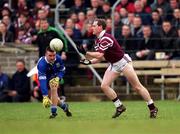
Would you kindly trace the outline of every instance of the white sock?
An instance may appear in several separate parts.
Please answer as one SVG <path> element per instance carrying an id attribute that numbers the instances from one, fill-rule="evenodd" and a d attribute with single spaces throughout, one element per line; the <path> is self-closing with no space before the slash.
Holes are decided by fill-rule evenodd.
<path id="1" fill-rule="evenodd" d="M 147 105 L 151 105 L 150 104 L 154 103 L 152 99 L 150 99 L 147 103 Z"/>
<path id="2" fill-rule="evenodd" d="M 114 102 L 113 102 L 116 108 L 117 107 L 118 107 L 122 105 L 122 103 L 119 99 L 117 100 Z"/>

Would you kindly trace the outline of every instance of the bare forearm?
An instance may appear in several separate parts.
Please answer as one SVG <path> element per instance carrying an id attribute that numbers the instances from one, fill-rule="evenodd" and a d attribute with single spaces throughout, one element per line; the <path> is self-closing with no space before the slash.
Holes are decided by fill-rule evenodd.
<path id="1" fill-rule="evenodd" d="M 100 59 L 92 58 L 94 59 L 90 60 L 92 64 L 95 64 L 101 62 L 101 60 Z"/>
<path id="2" fill-rule="evenodd" d="M 99 52 L 87 52 L 86 55 L 91 57 L 97 59 L 101 60 L 103 58 L 104 54 Z"/>

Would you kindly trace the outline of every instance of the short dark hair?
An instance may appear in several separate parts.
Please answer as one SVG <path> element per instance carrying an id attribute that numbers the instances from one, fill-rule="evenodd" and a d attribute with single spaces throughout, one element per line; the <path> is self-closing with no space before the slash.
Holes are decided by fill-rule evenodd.
<path id="1" fill-rule="evenodd" d="M 49 46 L 47 47 L 46 48 L 46 53 L 47 51 L 52 52 L 56 52 L 50 48 L 50 46 Z"/>
<path id="2" fill-rule="evenodd" d="M 152 11 L 152 13 L 155 12 L 159 14 L 160 14 L 158 10 L 156 9 Z"/>
<path id="3" fill-rule="evenodd" d="M 22 59 L 17 59 L 16 62 L 17 64 L 19 62 L 23 64 L 24 65 L 25 65 L 25 61 Z"/>
<path id="4" fill-rule="evenodd" d="M 102 26 L 103 29 L 106 29 L 106 21 L 103 19 L 98 19 L 100 18 L 96 19 L 93 21 L 97 21 L 97 25 L 100 26 Z"/>
<path id="5" fill-rule="evenodd" d="M 110 2 L 106 1 L 102 4 L 105 5 L 106 5 L 110 6 Z"/>
<path id="6" fill-rule="evenodd" d="M 172 24 L 169 20 L 165 19 L 165 21 L 164 19 L 162 23 L 168 23 L 172 25 Z"/>

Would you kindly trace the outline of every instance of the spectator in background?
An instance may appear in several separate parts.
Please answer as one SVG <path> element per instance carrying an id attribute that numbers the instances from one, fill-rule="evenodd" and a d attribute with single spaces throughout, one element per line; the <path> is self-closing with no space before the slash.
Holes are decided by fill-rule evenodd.
<path id="1" fill-rule="evenodd" d="M 102 6 L 102 8 L 103 12 L 102 10 L 103 14 L 102 12 L 103 16 L 100 18 L 106 18 L 104 19 L 112 17 L 111 16 L 111 6 L 109 2 L 104 2 Z"/>
<path id="2" fill-rule="evenodd" d="M 172 26 L 170 22 L 171 21 L 166 20 L 164 22 L 163 20 L 162 26 L 162 30 L 160 34 L 162 43 L 160 44 L 162 44 L 162 48 L 166 53 L 165 57 L 163 58 L 166 59 L 171 59 L 173 55 L 173 50 L 175 49 L 174 45 L 175 47 L 175 42 L 177 38 L 177 32 Z"/>
<path id="3" fill-rule="evenodd" d="M 151 14 L 152 19 L 151 20 L 151 25 L 153 33 L 159 33 L 161 29 L 162 21 L 162 19 L 161 18 L 158 10 L 154 10 Z"/>
<path id="4" fill-rule="evenodd" d="M 15 6 L 14 4 L 15 13 L 16 11 L 16 16 L 19 16 L 19 14 L 25 14 L 30 22 L 33 23 L 33 14 L 34 6 L 33 7 L 33 9 L 31 9 L 33 4 L 35 3 L 34 0 L 14 0 Z"/>
<path id="5" fill-rule="evenodd" d="M 134 5 L 133 3 L 128 0 L 121 0 L 120 4 L 116 7 L 116 11 L 118 11 L 119 12 L 121 8 L 125 8 L 128 12 L 132 13 L 135 12 Z"/>
<path id="6" fill-rule="evenodd" d="M 121 21 L 120 15 L 119 12 L 116 11 L 114 14 L 114 24 L 115 30 L 114 28 L 115 34 L 115 36 L 118 40 L 119 36 L 120 34 L 121 36 L 121 32 L 123 24 Z"/>
<path id="7" fill-rule="evenodd" d="M 37 20 L 35 21 L 39 20 L 39 21 L 43 19 L 46 19 L 47 17 L 47 15 L 43 9 L 39 9 L 37 12 Z"/>
<path id="8" fill-rule="evenodd" d="M 112 19 L 111 18 L 107 18 L 106 21 L 106 32 L 110 34 L 111 34 L 112 26 Z"/>
<path id="9" fill-rule="evenodd" d="M 86 21 L 85 13 L 83 12 L 79 12 L 78 15 L 78 20 L 76 24 L 75 24 L 78 29 L 82 32 L 84 25 L 85 19 Z"/>
<path id="10" fill-rule="evenodd" d="M 64 44 L 64 47 L 61 53 L 62 58 L 65 59 L 66 57 L 66 52 L 68 51 L 67 48 L 67 41 L 64 36 L 63 33 L 62 33 L 53 27 L 49 26 L 49 24 L 47 20 L 48 19 L 44 19 L 40 21 L 40 31 L 39 31 L 37 36 L 36 43 L 38 45 L 39 49 L 39 57 L 43 56 L 45 55 L 46 47 L 49 46 L 50 41 L 54 38 L 58 38 L 62 40 Z"/>
<path id="11" fill-rule="evenodd" d="M 33 42 L 31 35 L 28 35 L 26 32 L 25 28 L 24 27 L 20 27 L 22 28 L 19 28 L 18 33 L 18 35 L 15 41 L 15 43 L 20 44 L 32 44 L 32 40 Z"/>
<path id="12" fill-rule="evenodd" d="M 125 52 L 126 53 L 127 53 L 132 57 L 133 56 L 133 52 L 137 51 L 137 47 L 135 43 L 134 42 L 133 38 L 131 34 L 130 26 L 128 25 L 123 25 L 122 28 L 122 32 L 119 42 L 119 44 L 121 44 Z"/>
<path id="13" fill-rule="evenodd" d="M 13 24 L 12 22 L 11 24 L 11 18 L 9 16 L 5 15 L 4 17 L 3 15 L 2 22 L 4 22 L 5 23 L 7 27 L 7 31 L 9 31 L 13 33 L 14 35 L 15 33 L 15 28 Z"/>
<path id="14" fill-rule="evenodd" d="M 16 33 L 15 37 L 17 37 L 19 29 L 20 28 L 24 27 L 26 32 L 31 28 L 31 25 L 29 24 L 28 17 L 26 14 L 22 13 L 20 13 L 15 23 L 15 27 Z"/>
<path id="15" fill-rule="evenodd" d="M 76 13 L 71 13 L 69 18 L 73 20 L 72 21 L 76 24 L 78 21 L 78 17 Z M 77 29 L 79 28 L 75 25 L 75 26 Z"/>
<path id="16" fill-rule="evenodd" d="M 48 5 L 46 5 L 42 7 L 42 11 L 43 10 L 48 21 L 51 26 L 54 26 L 54 19 L 50 14 L 50 6 Z"/>
<path id="17" fill-rule="evenodd" d="M 133 23 L 133 22 L 135 15 L 134 13 L 128 13 L 128 17 L 127 15 L 128 19 L 127 17 L 128 20 L 123 24 L 126 24 L 130 26 L 130 29 L 132 27 Z"/>
<path id="18" fill-rule="evenodd" d="M 86 20 L 84 22 L 84 26 L 82 30 L 82 34 L 83 36 L 86 31 L 86 25 L 88 24 L 92 24 L 94 20 L 96 17 L 96 15 L 94 11 L 92 10 L 88 10 L 86 14 Z"/>
<path id="19" fill-rule="evenodd" d="M 26 0 L 18 0 L 17 3 L 17 7 L 16 5 L 15 9 L 17 12 L 17 14 L 23 13 L 27 15 L 29 11 L 29 6 L 28 8 Z"/>
<path id="20" fill-rule="evenodd" d="M 142 37 L 143 37 L 142 28 L 142 20 L 140 16 L 135 16 L 133 20 L 133 24 L 131 28 L 131 32 L 134 38 L 138 40 L 135 40 L 139 42 Z M 138 44 L 140 43 L 136 43 Z"/>
<path id="21" fill-rule="evenodd" d="M 102 18 L 100 17 L 104 16 L 103 12 L 102 7 L 99 2 L 98 0 L 91 0 L 91 5 L 90 9 L 93 10 L 96 15 L 96 16 Z"/>
<path id="22" fill-rule="evenodd" d="M 173 13 L 172 26 L 177 29 L 178 27 L 179 29 L 180 23 L 180 9 L 179 8 L 175 8 L 177 9 L 174 9 Z"/>
<path id="23" fill-rule="evenodd" d="M 157 9 L 158 11 L 158 8 L 162 9 L 162 11 L 165 17 L 167 14 L 167 13 L 170 9 L 170 7 L 167 1 L 168 0 L 156 0 L 156 2 L 154 2 L 151 6 L 152 10 L 156 10 Z"/>
<path id="24" fill-rule="evenodd" d="M 24 60 L 17 60 L 16 62 L 16 66 L 17 70 L 13 75 L 11 81 L 11 85 L 10 83 L 11 91 L 7 94 L 12 97 L 13 102 L 26 102 L 30 101 L 30 79 L 26 76 L 28 72 L 29 71 L 25 68 L 25 64 Z"/>
<path id="25" fill-rule="evenodd" d="M 161 44 L 159 40 L 159 36 L 158 35 L 154 35 L 152 31 L 150 26 L 148 24 L 147 26 L 143 26 L 143 38 L 141 42 L 138 47 L 138 51 L 136 52 L 136 56 L 135 60 L 154 60 L 155 58 L 155 54 L 156 50 L 160 49 L 160 44 Z"/>
<path id="26" fill-rule="evenodd" d="M 54 26 L 54 21 L 52 17 L 49 17 L 49 9 L 50 11 L 48 4 L 47 6 L 43 6 L 41 10 L 40 8 L 37 12 L 37 16 L 36 21 L 39 21 L 43 19 L 47 19 L 50 25 L 53 26 Z"/>
<path id="27" fill-rule="evenodd" d="M 164 20 L 166 19 L 166 15 L 165 17 L 166 14 L 164 14 L 163 9 L 159 7 L 158 9 L 157 7 L 157 10 L 159 13 L 161 19 Z"/>
<path id="28" fill-rule="evenodd" d="M 10 16 L 10 18 L 12 13 L 9 7 L 5 6 L 3 6 L 3 7 L 0 11 L 1 11 L 0 14 L 0 19 L 4 18 L 2 17 L 5 16 Z"/>
<path id="29" fill-rule="evenodd" d="M 33 8 L 32 14 L 34 19 L 38 19 L 38 15 L 37 17 L 38 14 L 38 11 L 43 9 L 44 5 L 45 7 L 45 2 L 42 0 L 36 0 L 35 3 L 34 10 Z"/>
<path id="30" fill-rule="evenodd" d="M 121 8 L 120 11 L 121 22 L 124 24 L 127 24 L 128 22 L 128 16 L 127 18 L 128 14 L 128 13 L 126 9 L 125 8 Z"/>
<path id="31" fill-rule="evenodd" d="M 175 9 L 179 9 L 180 7 L 180 3 L 178 1 L 180 0 L 169 0 L 170 9 L 169 10 L 167 13 L 167 15 L 166 19 L 171 20 L 172 20 L 173 16 L 173 13 Z"/>
<path id="32" fill-rule="evenodd" d="M 140 0 L 140 1 L 142 4 L 144 8 L 144 12 L 147 13 L 151 13 L 151 9 L 150 4 L 148 1 L 152 1 L 154 0 Z M 153 3 L 154 2 L 152 2 L 152 3 Z"/>
<path id="33" fill-rule="evenodd" d="M 75 41 L 79 44 L 81 44 L 81 40 L 80 42 L 81 36 L 82 38 L 81 32 L 75 25 L 74 21 L 72 19 L 68 18 L 66 21 L 65 26 L 65 28 L 72 28 L 73 30 L 73 37 Z"/>
<path id="34" fill-rule="evenodd" d="M 137 0 L 134 4 L 135 10 L 135 14 L 140 16 L 143 21 L 142 20 L 142 24 L 146 25 L 150 23 L 150 18 L 149 13 L 145 12 L 143 3 L 139 0 Z"/>
<path id="35" fill-rule="evenodd" d="M 86 10 L 86 9 L 82 0 L 74 0 L 74 4 L 70 9 L 70 13 L 74 13 L 78 14 L 80 12 L 84 12 L 85 14 Z"/>
<path id="36" fill-rule="evenodd" d="M 9 79 L 7 75 L 8 74 L 3 73 L 2 70 L 1 65 L 0 68 L 0 102 L 10 102 L 11 100 L 12 99 L 8 96 L 9 86 Z"/>
<path id="37" fill-rule="evenodd" d="M 86 16 L 86 21 L 87 23 L 91 23 L 92 25 L 92 23 L 96 17 L 97 17 L 95 12 L 94 11 L 90 9 L 90 10 L 87 11 Z"/>
<path id="38" fill-rule="evenodd" d="M 91 23 L 90 25 L 89 23 L 85 25 L 85 28 L 86 30 L 83 36 L 83 38 L 82 47 L 86 50 L 91 50 L 93 45 L 95 36 L 94 37 L 93 33 L 91 26 Z"/>
<path id="39" fill-rule="evenodd" d="M 13 33 L 12 33 L 9 31 L 7 31 L 7 28 L 5 23 L 4 22 L 0 22 L 0 41 L 2 42 L 1 45 L 4 45 L 5 42 L 14 42 L 14 38 Z"/>
<path id="40" fill-rule="evenodd" d="M 31 5 L 27 5 L 27 0 L 18 0 L 16 4 L 18 5 L 15 6 L 16 16 L 17 17 L 21 16 L 20 15 L 20 14 L 24 14 L 27 18 L 29 24 L 30 23 L 31 26 L 34 26 L 34 19 L 32 17 L 32 11 L 30 11 L 30 7 L 27 7 Z"/>

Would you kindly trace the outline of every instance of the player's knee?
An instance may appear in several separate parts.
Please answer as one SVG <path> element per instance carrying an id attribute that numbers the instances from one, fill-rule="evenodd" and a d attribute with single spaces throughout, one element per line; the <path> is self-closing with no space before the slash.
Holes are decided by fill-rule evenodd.
<path id="1" fill-rule="evenodd" d="M 142 88 L 143 87 L 139 84 L 135 85 L 134 84 L 133 88 L 136 92 L 140 92 L 140 91 Z"/>
<path id="2" fill-rule="evenodd" d="M 101 89 L 104 90 L 108 89 L 109 86 L 106 84 L 101 84 Z"/>

